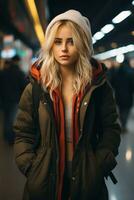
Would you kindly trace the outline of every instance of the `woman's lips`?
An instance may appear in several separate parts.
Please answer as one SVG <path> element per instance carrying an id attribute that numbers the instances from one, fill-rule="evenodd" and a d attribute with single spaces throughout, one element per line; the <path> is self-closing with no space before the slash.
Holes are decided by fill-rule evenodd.
<path id="1" fill-rule="evenodd" d="M 63 55 L 59 57 L 63 59 L 68 59 L 70 57 L 67 55 Z"/>

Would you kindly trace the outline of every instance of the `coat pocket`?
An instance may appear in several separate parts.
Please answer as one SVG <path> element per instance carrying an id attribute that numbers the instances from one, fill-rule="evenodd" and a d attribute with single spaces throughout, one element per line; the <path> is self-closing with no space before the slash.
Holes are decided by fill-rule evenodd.
<path id="1" fill-rule="evenodd" d="M 34 160 L 33 161 L 31 168 L 28 174 L 27 183 L 27 187 L 29 194 L 29 195 L 32 200 L 36 199 L 43 200 L 41 199 L 45 200 L 45 198 L 43 199 L 43 197 L 46 197 L 46 199 L 48 199 L 50 194 L 50 190 L 51 186 L 50 187 L 51 181 L 51 172 L 50 174 L 51 166 L 52 148 L 48 148 L 42 147 L 41 149 Z"/>
<path id="2" fill-rule="evenodd" d="M 99 166 L 101 166 L 104 176 L 108 176 L 111 171 L 116 167 L 117 163 L 117 162 L 113 153 L 111 153 L 113 152 L 106 149 L 101 149 L 103 150 L 98 150 L 96 153 L 96 158 Z"/>
<path id="3" fill-rule="evenodd" d="M 73 168 L 73 177 L 75 177 L 72 182 L 72 199 L 81 199 L 85 200 L 90 199 L 95 199 L 96 197 L 100 192 L 104 179 L 103 175 L 102 170 L 98 164 L 96 158 L 96 157 L 92 150 L 86 151 L 85 150 L 80 152 L 78 159 L 74 159 Z"/>

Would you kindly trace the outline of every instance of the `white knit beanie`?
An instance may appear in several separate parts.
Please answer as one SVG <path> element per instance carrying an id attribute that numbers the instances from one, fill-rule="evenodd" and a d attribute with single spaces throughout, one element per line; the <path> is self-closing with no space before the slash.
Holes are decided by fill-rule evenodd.
<path id="1" fill-rule="evenodd" d="M 91 28 L 90 23 L 87 17 L 84 16 L 78 11 L 72 9 L 70 10 L 69 10 L 63 13 L 56 16 L 48 25 L 46 31 L 46 36 L 48 35 L 51 28 L 57 21 L 64 20 L 69 20 L 75 23 L 81 27 L 85 33 L 89 41 L 89 45 L 91 53 L 91 57 L 93 55 L 93 51 L 92 38 Z"/>

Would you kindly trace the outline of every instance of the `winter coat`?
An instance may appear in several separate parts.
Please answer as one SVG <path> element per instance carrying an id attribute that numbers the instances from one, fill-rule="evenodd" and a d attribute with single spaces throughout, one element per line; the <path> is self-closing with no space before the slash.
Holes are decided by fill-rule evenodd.
<path id="1" fill-rule="evenodd" d="M 72 164 L 71 196 L 71 200 L 107 200 L 108 196 L 106 186 L 104 180 L 104 176 L 107 176 L 116 165 L 115 157 L 118 153 L 118 149 L 120 141 L 120 124 L 118 120 L 118 115 L 112 89 L 105 77 L 103 70 L 92 82 L 91 88 L 87 92 L 82 98 L 79 110 L 79 130 L 80 134 L 78 143 L 75 149 Z M 35 132 L 35 122 L 33 119 L 32 82 L 26 88 L 23 93 L 19 104 L 19 108 L 14 127 L 16 134 L 14 149 L 15 151 L 16 163 L 21 171 L 27 178 L 24 194 L 24 200 L 57 200 L 57 179 L 59 171 L 58 172 L 59 149 L 55 122 L 53 114 L 53 110 L 50 98 L 46 100 L 46 95 L 41 95 L 38 112 L 39 116 L 40 138 L 37 145 L 37 135 Z M 44 90 L 42 90 L 42 94 L 46 93 L 48 98 L 49 94 Z"/>

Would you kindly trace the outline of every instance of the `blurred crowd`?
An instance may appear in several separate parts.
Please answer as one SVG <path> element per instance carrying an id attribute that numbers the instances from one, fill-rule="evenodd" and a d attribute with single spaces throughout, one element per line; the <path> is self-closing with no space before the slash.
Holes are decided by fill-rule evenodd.
<path id="1" fill-rule="evenodd" d="M 0 110 L 4 117 L 3 122 L 3 129 L 4 134 L 3 136 L 6 142 L 10 143 L 11 145 L 14 141 L 14 133 L 12 127 L 13 123 L 16 113 L 18 105 L 18 104 L 21 94 L 27 83 L 27 81 L 26 74 L 21 70 L 20 65 L 20 57 L 17 55 L 16 55 L 11 59 L 5 60 L 1 60 L 0 65 Z"/>
<path id="2" fill-rule="evenodd" d="M 128 58 L 130 59 L 125 59 L 124 62 L 120 63 L 114 60 L 109 60 L 105 61 L 105 63 L 108 68 L 107 72 L 107 76 L 114 90 L 117 104 L 119 111 L 121 123 L 123 132 L 126 132 L 127 130 L 127 123 L 129 115 L 130 112 L 133 105 L 134 87 L 134 58 Z"/>

